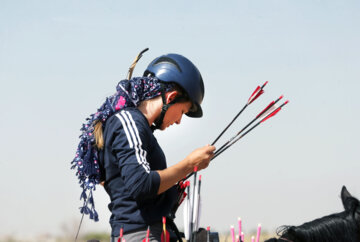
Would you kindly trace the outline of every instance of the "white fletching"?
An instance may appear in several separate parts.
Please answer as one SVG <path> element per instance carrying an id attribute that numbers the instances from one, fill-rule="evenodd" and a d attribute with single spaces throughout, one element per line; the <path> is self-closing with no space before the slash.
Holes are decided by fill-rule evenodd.
<path id="1" fill-rule="evenodd" d="M 274 105 L 261 115 L 258 119 L 261 120 L 274 111 L 279 107 L 275 104 L 276 105 Z"/>
<path id="2" fill-rule="evenodd" d="M 190 200 L 188 196 L 185 201 L 184 204 L 183 216 L 184 222 L 184 231 L 185 239 L 188 240 L 190 239 L 190 228 L 191 224 L 189 220 L 190 220 L 191 206 Z M 189 196 L 189 194 L 187 195 Z"/>
<path id="3" fill-rule="evenodd" d="M 200 197 L 198 193 L 199 185 L 199 183 L 197 183 L 197 185 L 195 189 L 195 193 L 194 208 L 193 217 L 193 221 L 192 221 L 194 225 L 193 231 L 197 231 L 199 223 L 199 219 L 200 203 Z"/>

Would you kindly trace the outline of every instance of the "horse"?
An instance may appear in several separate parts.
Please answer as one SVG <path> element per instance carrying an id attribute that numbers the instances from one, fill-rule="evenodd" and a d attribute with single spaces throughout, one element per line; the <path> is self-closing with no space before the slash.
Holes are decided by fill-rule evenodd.
<path id="1" fill-rule="evenodd" d="M 344 208 L 343 212 L 333 214 L 307 222 L 299 226 L 282 226 L 277 229 L 277 234 L 280 238 L 272 238 L 265 241 L 266 242 L 334 242 L 338 242 L 342 241 L 351 242 L 356 242 L 360 241 L 360 204 L 359 200 L 351 195 L 344 185 L 341 191 L 341 198 Z"/>

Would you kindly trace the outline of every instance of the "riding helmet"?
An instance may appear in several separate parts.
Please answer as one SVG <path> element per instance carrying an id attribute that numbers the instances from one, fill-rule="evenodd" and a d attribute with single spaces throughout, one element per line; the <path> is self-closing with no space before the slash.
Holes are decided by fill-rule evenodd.
<path id="1" fill-rule="evenodd" d="M 163 82 L 172 82 L 178 84 L 186 93 L 193 105 L 191 109 L 187 114 L 187 116 L 192 117 L 202 117 L 202 110 L 201 105 L 204 95 L 204 84 L 200 73 L 196 66 L 188 59 L 182 55 L 176 54 L 167 54 L 156 58 L 150 63 L 144 73 L 144 76 L 148 76 L 150 74 L 154 76 Z"/>

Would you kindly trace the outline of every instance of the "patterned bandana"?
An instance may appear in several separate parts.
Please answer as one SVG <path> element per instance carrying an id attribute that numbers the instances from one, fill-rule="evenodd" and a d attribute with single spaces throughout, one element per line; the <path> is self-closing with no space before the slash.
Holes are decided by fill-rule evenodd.
<path id="1" fill-rule="evenodd" d="M 95 207 L 92 191 L 96 189 L 95 185 L 101 183 L 101 174 L 98 159 L 98 151 L 95 145 L 94 128 L 96 123 L 99 121 L 104 124 L 108 118 L 121 109 L 128 107 L 137 107 L 142 101 L 154 98 L 160 95 L 163 88 L 165 92 L 173 90 L 175 89 L 171 83 L 162 83 L 157 79 L 153 77 L 137 77 L 130 80 L 123 80 L 118 83 L 115 94 L 107 98 L 103 105 L 98 109 L 96 113 L 92 114 L 87 118 L 87 122 L 82 125 L 79 145 L 78 146 L 75 157 L 71 163 L 72 164 L 71 169 L 77 168 L 76 174 L 78 178 L 80 186 L 83 190 L 79 199 L 84 199 L 84 204 L 80 209 L 80 213 L 85 214 L 89 214 L 90 219 L 97 221 L 99 220 Z M 85 194 L 89 189 L 89 195 Z"/>

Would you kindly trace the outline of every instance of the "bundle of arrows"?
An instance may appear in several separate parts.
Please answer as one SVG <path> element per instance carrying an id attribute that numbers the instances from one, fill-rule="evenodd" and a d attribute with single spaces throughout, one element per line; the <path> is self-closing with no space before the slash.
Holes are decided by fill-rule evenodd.
<path id="1" fill-rule="evenodd" d="M 276 115 L 285 105 L 290 102 L 287 100 L 279 106 L 276 104 L 283 98 L 282 94 L 277 100 L 272 101 L 257 115 L 243 128 L 221 146 L 214 154 L 214 157 L 210 160 L 213 160 L 230 147 L 261 124 L 270 118 Z M 260 96 L 264 93 L 264 88 L 268 82 L 267 80 L 262 86 L 258 86 L 252 94 L 244 106 L 236 115 L 233 119 L 224 129 L 217 137 L 212 143 L 211 145 L 215 145 L 220 138 L 228 129 L 246 108 L 252 103 Z M 185 180 L 187 179 L 196 173 L 196 170 L 183 179 Z M 256 124 L 255 121 L 259 121 Z"/>
<path id="2" fill-rule="evenodd" d="M 196 233 L 199 224 L 200 204 L 200 196 L 201 176 L 197 183 L 197 167 L 195 167 L 193 172 L 191 173 L 177 184 L 179 194 L 177 204 L 174 209 L 173 215 L 182 202 L 186 199 L 184 207 L 184 232 L 186 240 L 191 242 L 196 241 Z M 246 135 L 270 118 L 274 116 L 289 102 L 288 100 L 279 105 L 276 104 L 283 98 L 283 94 L 280 97 L 272 101 L 257 115 L 246 125 L 232 137 L 216 150 L 212 159 L 213 160 Z M 264 87 L 268 84 L 267 80 L 262 86 L 257 86 L 243 107 L 210 145 L 215 145 L 220 138 L 236 120 L 244 110 L 264 93 Z M 193 190 L 190 197 L 190 182 L 185 180 L 190 178 L 194 174 Z M 240 238 L 239 241 L 241 241 L 241 234 L 239 234 Z"/>

